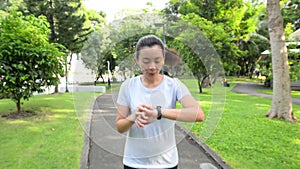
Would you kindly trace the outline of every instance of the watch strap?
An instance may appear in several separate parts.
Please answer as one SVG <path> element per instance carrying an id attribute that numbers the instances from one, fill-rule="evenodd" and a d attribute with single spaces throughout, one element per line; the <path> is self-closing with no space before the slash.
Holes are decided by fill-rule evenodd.
<path id="1" fill-rule="evenodd" d="M 157 106 L 156 108 L 158 113 L 157 116 L 157 120 L 159 120 L 163 117 L 162 116 L 161 106 Z"/>

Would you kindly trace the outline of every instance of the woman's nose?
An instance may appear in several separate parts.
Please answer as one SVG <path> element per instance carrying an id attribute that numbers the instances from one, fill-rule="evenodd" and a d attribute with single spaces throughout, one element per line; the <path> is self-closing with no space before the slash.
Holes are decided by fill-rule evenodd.
<path id="1" fill-rule="evenodd" d="M 149 66 L 149 69 L 155 69 L 156 66 L 154 62 L 151 62 Z"/>

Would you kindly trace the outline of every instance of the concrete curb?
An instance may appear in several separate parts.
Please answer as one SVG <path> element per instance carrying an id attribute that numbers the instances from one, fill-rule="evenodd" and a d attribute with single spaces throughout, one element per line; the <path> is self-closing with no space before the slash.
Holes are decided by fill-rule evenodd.
<path id="1" fill-rule="evenodd" d="M 218 168 L 225 169 L 232 169 L 229 165 L 224 162 L 217 154 L 201 141 L 198 138 L 198 137 L 189 131 L 183 126 L 180 124 L 176 123 L 176 125 L 175 127 L 181 131 L 189 137 L 189 139 L 196 143 L 207 155 L 208 156 L 219 165 Z"/>

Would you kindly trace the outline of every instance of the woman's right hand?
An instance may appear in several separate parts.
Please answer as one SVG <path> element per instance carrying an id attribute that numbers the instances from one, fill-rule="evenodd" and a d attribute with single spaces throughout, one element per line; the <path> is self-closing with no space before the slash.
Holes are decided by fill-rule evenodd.
<path id="1" fill-rule="evenodd" d="M 153 106 L 146 104 L 142 104 L 138 106 L 136 112 L 135 111 L 136 117 L 135 123 L 138 128 L 141 128 L 148 124 L 149 124 L 154 121 L 157 117 L 157 113 L 155 108 Z"/>

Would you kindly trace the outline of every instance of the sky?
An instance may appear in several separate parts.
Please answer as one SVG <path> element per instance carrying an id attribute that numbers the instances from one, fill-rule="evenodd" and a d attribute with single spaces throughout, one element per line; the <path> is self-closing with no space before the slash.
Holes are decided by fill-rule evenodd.
<path id="1" fill-rule="evenodd" d="M 150 1 L 153 5 L 153 7 L 159 10 L 164 8 L 165 7 L 165 3 L 166 3 L 170 0 L 83 0 L 88 9 L 93 9 L 99 11 L 101 10 L 105 12 L 107 16 L 106 17 L 108 22 L 112 21 L 113 20 L 116 13 L 123 9 L 142 9 L 146 7 L 146 3 Z"/>

